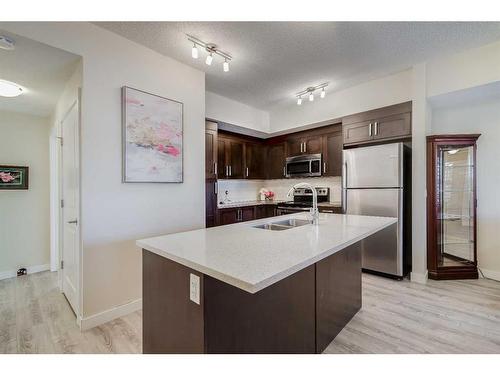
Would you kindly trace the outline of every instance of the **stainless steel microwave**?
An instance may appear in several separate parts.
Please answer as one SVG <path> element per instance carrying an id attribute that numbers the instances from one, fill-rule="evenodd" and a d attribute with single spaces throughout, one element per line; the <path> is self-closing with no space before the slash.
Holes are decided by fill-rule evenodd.
<path id="1" fill-rule="evenodd" d="M 286 178 L 301 177 L 310 177 L 321 176 L 321 166 L 322 154 L 309 154 L 307 155 L 303 155 L 291 157 L 286 157 Z"/>

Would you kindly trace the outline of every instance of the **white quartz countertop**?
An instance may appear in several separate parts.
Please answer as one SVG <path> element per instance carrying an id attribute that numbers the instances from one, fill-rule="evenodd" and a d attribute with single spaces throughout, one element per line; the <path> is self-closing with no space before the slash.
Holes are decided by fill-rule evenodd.
<path id="1" fill-rule="evenodd" d="M 143 239 L 136 242 L 137 246 L 251 293 L 255 293 L 353 244 L 388 226 L 397 222 L 397 218 L 332 214 L 320 214 L 319 225 L 315 226 L 311 224 L 280 231 L 273 231 L 253 227 L 258 224 L 280 221 L 289 218 L 311 219 L 308 213 L 299 213 L 198 230 L 184 232 Z"/>

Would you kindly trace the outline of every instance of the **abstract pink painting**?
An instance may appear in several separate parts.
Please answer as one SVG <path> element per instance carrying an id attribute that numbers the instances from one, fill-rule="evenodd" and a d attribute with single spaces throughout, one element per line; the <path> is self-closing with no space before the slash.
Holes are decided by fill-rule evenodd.
<path id="1" fill-rule="evenodd" d="M 179 102 L 128 87 L 122 87 L 123 126 L 123 182 L 183 182 L 183 104 Z"/>

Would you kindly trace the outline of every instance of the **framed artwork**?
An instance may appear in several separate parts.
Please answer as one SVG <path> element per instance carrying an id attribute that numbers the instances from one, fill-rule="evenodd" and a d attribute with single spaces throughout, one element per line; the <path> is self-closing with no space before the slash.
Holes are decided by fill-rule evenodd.
<path id="1" fill-rule="evenodd" d="M 176 183 L 183 182 L 183 103 L 139 90 L 125 86 L 122 89 L 122 122 L 123 144 L 123 182 L 143 182 Z"/>
<path id="2" fill-rule="evenodd" d="M 28 188 L 29 168 L 25 166 L 8 166 L 0 165 L 0 190 L 27 190 Z"/>

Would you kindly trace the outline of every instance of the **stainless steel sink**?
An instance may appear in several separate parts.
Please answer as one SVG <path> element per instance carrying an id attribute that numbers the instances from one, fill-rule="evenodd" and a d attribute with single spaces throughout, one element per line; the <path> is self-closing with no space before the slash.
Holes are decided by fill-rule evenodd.
<path id="1" fill-rule="evenodd" d="M 253 226 L 254 228 L 272 230 L 276 231 L 280 231 L 289 229 L 309 224 L 313 224 L 311 220 L 307 220 L 291 218 L 286 220 L 279 221 L 268 223 L 261 224 Z"/>

